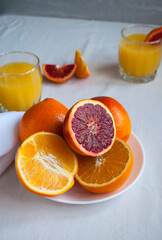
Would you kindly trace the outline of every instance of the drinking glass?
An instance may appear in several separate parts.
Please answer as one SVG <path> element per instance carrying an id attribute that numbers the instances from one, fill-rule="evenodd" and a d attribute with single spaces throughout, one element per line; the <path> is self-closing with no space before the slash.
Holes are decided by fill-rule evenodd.
<path id="1" fill-rule="evenodd" d="M 122 29 L 121 34 L 121 39 L 119 45 L 119 50 L 118 54 L 119 58 L 119 71 L 122 78 L 127 81 L 132 82 L 148 82 L 154 80 L 155 76 L 156 76 L 157 70 L 160 64 L 162 50 L 162 45 L 160 40 L 149 42 L 145 42 L 145 39 L 148 33 L 154 29 L 155 27 L 147 25 L 132 25 Z"/>
<path id="2" fill-rule="evenodd" d="M 0 112 L 9 111 L 25 111 L 40 100 L 41 96 L 42 82 L 42 77 L 40 67 L 39 58 L 35 54 L 31 53 L 18 51 L 10 52 L 0 54 Z"/>

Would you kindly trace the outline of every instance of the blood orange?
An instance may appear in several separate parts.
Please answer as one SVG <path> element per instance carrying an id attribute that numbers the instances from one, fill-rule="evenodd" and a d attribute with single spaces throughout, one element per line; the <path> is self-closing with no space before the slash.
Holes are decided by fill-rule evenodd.
<path id="1" fill-rule="evenodd" d="M 161 40 L 162 42 L 162 27 L 160 27 L 153 29 L 146 37 L 145 42 L 149 42 L 158 41 L 159 40 L 160 41 Z"/>
<path id="2" fill-rule="evenodd" d="M 126 141 L 129 139 L 131 132 L 131 121 L 129 116 L 127 112 L 123 106 L 116 100 L 110 97 L 103 96 L 92 98 L 99 101 L 100 101 L 107 106 L 113 116 L 115 121 L 116 131 L 116 137 L 121 139 L 125 141 Z"/>
<path id="3" fill-rule="evenodd" d="M 62 66 L 56 65 L 47 64 L 43 64 L 42 67 L 44 74 L 45 75 L 47 79 L 52 80 L 50 81 L 61 83 L 66 81 L 70 79 L 74 74 L 76 70 L 77 65 L 75 64 L 66 65 Z"/>
<path id="4" fill-rule="evenodd" d="M 63 133 L 66 140 L 70 147 L 76 152 L 82 155 L 91 156 L 99 156 L 105 153 L 110 150 L 114 142 L 116 133 L 115 124 L 113 117 L 108 108 L 104 104 L 100 102 L 95 100 L 86 99 L 80 101 L 73 105 L 66 115 L 65 120 L 63 124 Z"/>

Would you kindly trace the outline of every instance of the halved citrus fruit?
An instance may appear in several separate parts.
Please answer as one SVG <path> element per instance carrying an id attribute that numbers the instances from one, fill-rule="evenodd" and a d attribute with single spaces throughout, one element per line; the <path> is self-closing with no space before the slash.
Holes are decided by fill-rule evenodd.
<path id="1" fill-rule="evenodd" d="M 145 42 L 149 42 L 158 41 L 159 39 L 159 42 L 162 41 L 162 27 L 160 27 L 153 29 L 146 37 Z"/>
<path id="2" fill-rule="evenodd" d="M 78 156 L 78 172 L 76 176 L 77 181 L 81 184 L 82 187 L 91 192 L 98 193 L 105 193 L 113 191 L 119 188 L 128 178 L 132 170 L 133 164 L 133 155 L 131 150 L 129 146 L 122 140 L 116 138 L 116 139 L 110 151 L 99 157 L 92 157 Z"/>
<path id="3" fill-rule="evenodd" d="M 63 105 L 63 104 L 56 100 L 51 98 L 47 98 L 42 101 L 34 105 L 25 112 L 20 122 L 19 129 L 19 133 L 21 141 L 23 141 L 30 136 L 37 132 L 43 131 L 57 133 L 55 134 L 63 135 L 62 130 L 62 126 L 66 115 L 68 111 L 68 108 Z"/>
<path id="4" fill-rule="evenodd" d="M 128 141 L 129 138 L 131 133 L 131 121 L 129 116 L 127 112 L 123 106 L 116 100 L 110 97 L 102 96 L 98 96 L 100 97 L 94 97 L 93 99 L 100 101 L 108 107 L 110 111 L 113 116 L 115 121 L 116 131 L 116 137 L 121 139 L 125 141 Z"/>
<path id="5" fill-rule="evenodd" d="M 76 64 L 64 65 L 63 66 L 48 64 L 43 64 L 42 66 L 43 72 L 47 79 L 50 80 L 54 82 L 61 83 L 66 81 L 70 79 L 74 74 L 76 70 L 77 65 Z"/>
<path id="6" fill-rule="evenodd" d="M 40 132 L 31 136 L 23 142 L 19 148 L 16 156 L 15 165 L 17 174 L 20 181 L 25 188 L 34 193 L 39 195 L 48 196 L 52 196 L 60 194 L 65 192 L 73 186 L 74 182 L 74 175 L 76 174 L 78 167 L 78 163 L 76 155 L 72 151 L 62 137 L 53 133 L 44 132 Z"/>
<path id="7" fill-rule="evenodd" d="M 87 64 L 86 66 L 86 63 L 80 51 L 81 50 L 76 50 L 75 59 L 75 63 L 77 66 L 75 73 L 75 76 L 79 78 L 85 78 L 91 75 L 90 74 Z"/>
<path id="8" fill-rule="evenodd" d="M 80 101 L 73 105 L 66 115 L 65 120 L 63 124 L 63 133 L 66 140 L 70 147 L 76 152 L 82 155 L 93 156 L 99 156 L 105 153 L 110 150 L 114 142 L 116 133 L 115 124 L 113 117 L 108 108 L 104 104 L 100 102 L 95 100 L 86 99 Z"/>

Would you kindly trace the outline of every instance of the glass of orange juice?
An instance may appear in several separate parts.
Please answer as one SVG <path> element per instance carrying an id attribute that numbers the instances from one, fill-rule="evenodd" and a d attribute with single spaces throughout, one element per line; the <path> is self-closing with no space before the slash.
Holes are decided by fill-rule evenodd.
<path id="1" fill-rule="evenodd" d="M 162 50 L 162 45 L 160 40 L 155 41 L 151 42 L 145 42 L 146 37 L 148 33 L 154 29 L 154 27 L 147 25 L 132 25 L 122 29 L 121 34 L 121 39 L 119 45 L 119 50 L 118 54 L 119 58 L 119 70 L 120 74 L 124 80 L 126 80 L 130 82 L 148 82 L 154 80 L 155 76 L 156 76 L 157 70 L 160 64 Z"/>
<path id="2" fill-rule="evenodd" d="M 25 111 L 40 100 L 41 96 L 42 82 L 42 77 L 39 62 L 39 58 L 35 55 L 31 53 L 25 52 L 16 51 L 0 54 L 0 112 L 7 111 Z"/>

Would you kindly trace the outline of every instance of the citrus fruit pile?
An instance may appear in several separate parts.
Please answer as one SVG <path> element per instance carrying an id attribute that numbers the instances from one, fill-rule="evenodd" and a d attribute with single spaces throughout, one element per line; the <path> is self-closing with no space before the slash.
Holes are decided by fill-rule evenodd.
<path id="1" fill-rule="evenodd" d="M 86 78 L 89 76 L 90 76 L 89 70 L 83 57 L 80 51 L 81 50 L 76 50 L 74 64 L 66 65 L 65 64 L 62 66 L 50 64 L 43 64 L 42 66 L 43 72 L 44 74 L 47 79 L 54 82 L 61 83 L 65 82 L 72 78 L 74 75 L 78 78 Z"/>
<path id="2" fill-rule="evenodd" d="M 61 103 L 53 99 L 48 98 L 36 104 L 25 112 L 21 120 L 19 128 L 19 132 L 22 143 L 17 152 L 15 163 L 17 175 L 23 186 L 30 191 L 36 194 L 46 196 L 52 196 L 64 193 L 74 185 L 75 178 L 80 185 L 89 191 L 96 193 L 105 193 L 113 191 L 121 186 L 126 181 L 130 174 L 133 166 L 133 155 L 131 150 L 126 142 L 129 138 L 131 133 L 131 122 L 128 114 L 122 105 L 114 99 L 109 97 L 96 97 L 92 99 L 84 99 L 74 104 L 69 110 Z"/>

